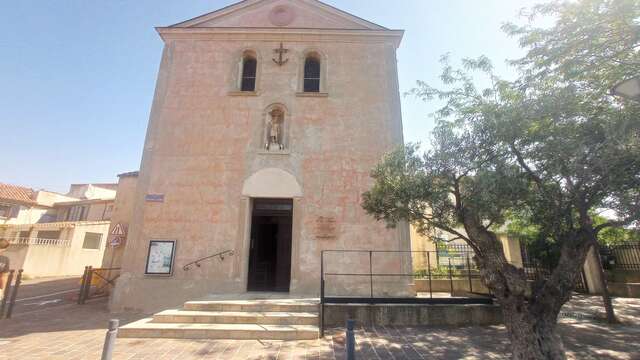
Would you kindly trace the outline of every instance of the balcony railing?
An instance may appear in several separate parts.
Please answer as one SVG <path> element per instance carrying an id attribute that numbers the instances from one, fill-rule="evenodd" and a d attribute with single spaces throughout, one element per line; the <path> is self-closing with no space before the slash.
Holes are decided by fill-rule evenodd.
<path id="1" fill-rule="evenodd" d="M 45 246 L 68 247 L 71 245 L 71 240 L 63 239 L 58 239 L 36 238 L 8 238 L 0 238 L 7 240 L 11 245 L 20 246 Z"/>

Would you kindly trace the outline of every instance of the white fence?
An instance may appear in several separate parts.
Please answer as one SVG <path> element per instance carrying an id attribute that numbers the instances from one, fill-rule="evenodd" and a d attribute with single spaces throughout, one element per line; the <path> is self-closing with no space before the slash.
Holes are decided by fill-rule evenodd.
<path id="1" fill-rule="evenodd" d="M 8 240 L 11 245 L 22 246 L 46 246 L 67 247 L 71 247 L 71 240 L 61 239 L 32 238 L 5 238 L 3 239 Z"/>

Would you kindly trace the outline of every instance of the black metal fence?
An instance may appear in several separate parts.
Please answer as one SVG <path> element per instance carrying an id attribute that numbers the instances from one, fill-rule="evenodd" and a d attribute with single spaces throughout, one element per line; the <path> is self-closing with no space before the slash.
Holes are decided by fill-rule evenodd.
<path id="1" fill-rule="evenodd" d="M 478 269 L 473 260 L 473 253 L 466 251 L 383 251 L 361 250 L 326 250 L 321 252 L 320 316 L 321 333 L 324 328 L 324 310 L 326 304 L 343 304 L 350 303 L 373 304 L 492 304 L 493 300 L 488 290 L 481 283 Z M 415 272 L 413 262 L 420 262 Z"/>
<path id="2" fill-rule="evenodd" d="M 551 275 L 552 269 L 549 267 L 544 265 L 533 257 L 524 245 L 521 245 L 521 255 L 523 263 L 522 265 L 528 280 L 532 281 L 547 280 Z M 574 290 L 579 293 L 588 293 L 588 287 L 584 270 L 582 270 L 576 280 Z"/>
<path id="3" fill-rule="evenodd" d="M 410 296 L 411 299 L 431 298 L 429 299 L 460 297 L 470 293 L 491 295 L 473 284 L 480 281 L 479 271 L 473 259 L 473 253 L 468 251 L 445 252 L 441 251 L 383 251 L 361 250 L 326 250 L 321 252 L 321 276 L 323 284 L 321 291 L 324 298 L 341 302 L 348 300 L 360 299 L 360 302 L 375 303 L 389 302 L 396 298 L 407 300 L 409 291 L 402 291 L 413 285 L 416 296 Z M 426 282 L 421 286 L 416 286 L 416 279 Z M 440 280 L 439 286 L 433 283 Z M 442 302 L 451 302 L 451 300 L 442 300 Z"/>
<path id="4" fill-rule="evenodd" d="M 120 268 L 94 268 L 90 266 L 86 266 L 81 281 L 77 304 L 85 304 L 86 301 L 91 298 L 102 297 L 108 296 L 110 290 L 114 288 L 116 279 L 120 276 Z"/>
<path id="5" fill-rule="evenodd" d="M 602 259 L 603 267 L 608 270 L 640 271 L 640 242 L 635 242 L 633 243 L 626 243 L 618 245 L 606 246 L 600 246 L 600 255 Z"/>
<path id="6" fill-rule="evenodd" d="M 7 319 L 11 318 L 13 310 L 21 283 L 23 270 L 22 269 L 18 270 L 10 270 L 7 276 L 6 284 L 4 284 L 4 289 L 2 289 L 2 300 L 0 303 L 0 319 L 6 318 Z M 1 277 L 4 274 L 0 274 Z"/>

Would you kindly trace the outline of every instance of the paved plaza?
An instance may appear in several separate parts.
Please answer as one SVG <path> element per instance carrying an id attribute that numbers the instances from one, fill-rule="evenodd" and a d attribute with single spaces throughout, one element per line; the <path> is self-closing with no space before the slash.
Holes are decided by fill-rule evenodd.
<path id="1" fill-rule="evenodd" d="M 94 300 L 85 305 L 65 304 L 17 314 L 13 319 L 0 321 L 0 360 L 27 359 L 100 359 L 107 321 L 113 317 L 119 318 L 122 324 L 142 318 L 144 314 L 108 314 L 105 300 Z M 357 334 L 357 351 L 360 359 L 508 359 L 508 346 L 504 326 L 487 327 L 441 328 L 407 328 L 391 327 L 359 328 Z M 286 342 L 280 341 L 177 340 L 155 339 L 117 339 L 114 359 L 344 359 L 344 330 L 334 328 L 323 340 Z M 640 299 L 615 299 L 615 306 L 623 325 L 608 326 L 600 320 L 603 316 L 599 297 L 578 296 L 563 309 L 561 329 L 570 358 L 575 359 L 640 359 Z"/>

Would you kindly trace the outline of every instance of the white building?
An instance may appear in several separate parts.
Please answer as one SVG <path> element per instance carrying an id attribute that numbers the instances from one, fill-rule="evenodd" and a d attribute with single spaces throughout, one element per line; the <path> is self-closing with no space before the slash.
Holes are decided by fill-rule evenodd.
<path id="1" fill-rule="evenodd" d="M 99 267 L 102 261 L 116 192 L 116 184 L 74 184 L 66 195 L 44 190 L 35 190 L 24 187 L 0 183 L 0 237 L 8 240 L 12 245 L 3 253 L 10 258 L 11 269 L 24 269 L 24 275 L 30 277 L 81 275 L 85 266 Z"/>

